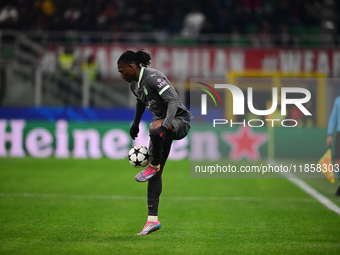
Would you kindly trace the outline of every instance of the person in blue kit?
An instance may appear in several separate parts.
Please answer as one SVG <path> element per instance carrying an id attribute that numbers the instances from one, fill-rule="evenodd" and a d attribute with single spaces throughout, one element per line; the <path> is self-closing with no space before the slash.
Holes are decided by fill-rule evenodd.
<path id="1" fill-rule="evenodd" d="M 338 164 L 340 167 L 340 96 L 338 96 L 335 101 L 333 107 L 330 117 L 328 125 L 327 136 L 326 142 L 328 147 L 331 148 L 333 143 L 333 132 L 336 126 L 337 130 L 335 144 L 335 152 L 334 154 L 335 164 Z M 340 196 L 340 184 L 336 191 L 336 196 Z M 340 181 L 340 174 L 338 171 L 338 175 Z"/>
<path id="2" fill-rule="evenodd" d="M 139 124 L 146 107 L 153 113 L 153 121 L 150 125 L 149 132 L 150 139 L 149 144 L 149 151 L 151 158 L 149 166 L 144 170 L 138 173 L 135 178 L 137 182 L 144 182 L 148 181 L 147 193 L 148 215 L 147 222 L 143 229 L 138 235 L 145 235 L 160 229 L 161 225 L 158 219 L 158 211 L 159 199 L 162 189 L 162 172 L 170 151 L 173 140 L 179 140 L 183 138 L 188 134 L 190 127 L 190 119 L 193 118 L 189 111 L 180 100 L 178 95 L 174 88 L 164 74 L 157 70 L 152 68 L 148 68 L 151 59 L 150 54 L 142 50 L 136 52 L 132 51 L 127 51 L 121 55 L 117 62 L 118 68 L 122 78 L 130 84 L 131 91 L 135 96 L 137 101 L 135 115 L 133 123 L 130 129 L 131 138 L 134 139 L 138 136 L 139 130 Z"/>

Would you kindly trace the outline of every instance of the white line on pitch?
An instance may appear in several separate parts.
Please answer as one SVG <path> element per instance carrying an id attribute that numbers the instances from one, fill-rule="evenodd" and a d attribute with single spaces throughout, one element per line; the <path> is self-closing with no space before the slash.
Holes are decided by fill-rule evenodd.
<path id="1" fill-rule="evenodd" d="M 298 186 L 301 189 L 313 197 L 328 208 L 329 209 L 340 215 L 340 208 L 334 203 L 325 196 L 321 194 L 302 180 L 298 178 L 292 173 L 279 173 L 291 182 Z M 280 165 L 279 163 L 274 160 L 270 160 L 270 163 L 274 165 Z"/>
<path id="2" fill-rule="evenodd" d="M 11 197 L 34 198 L 59 198 L 82 199 L 97 199 L 120 200 L 145 200 L 147 196 L 128 196 L 106 195 L 89 195 L 67 194 L 45 194 L 23 193 L 0 193 L 0 197 Z M 165 200 L 188 201 L 204 201 L 208 200 L 227 201 L 282 201 L 282 200 L 286 201 L 297 202 L 315 202 L 315 199 L 303 198 L 279 198 L 247 197 L 167 197 L 165 196 L 161 198 Z"/>

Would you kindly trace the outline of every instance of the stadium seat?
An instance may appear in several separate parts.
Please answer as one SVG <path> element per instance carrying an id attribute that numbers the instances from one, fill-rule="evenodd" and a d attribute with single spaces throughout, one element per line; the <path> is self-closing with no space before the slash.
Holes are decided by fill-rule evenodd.
<path id="1" fill-rule="evenodd" d="M 1 50 L 1 58 L 4 59 L 14 59 L 15 57 L 15 51 L 14 47 L 6 46 L 4 46 Z"/>
<path id="2" fill-rule="evenodd" d="M 193 46 L 198 45 L 197 39 L 191 38 L 174 37 L 172 41 L 172 44 L 178 46 Z"/>

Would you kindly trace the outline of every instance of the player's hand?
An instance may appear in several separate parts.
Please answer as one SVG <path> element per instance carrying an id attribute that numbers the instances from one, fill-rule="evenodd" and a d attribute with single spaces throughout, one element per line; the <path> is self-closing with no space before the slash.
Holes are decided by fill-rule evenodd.
<path id="1" fill-rule="evenodd" d="M 332 135 L 327 135 L 327 139 L 326 140 L 328 149 L 329 148 L 333 147 L 332 146 L 333 140 Z"/>
<path id="2" fill-rule="evenodd" d="M 165 139 L 166 131 L 167 133 L 167 128 L 163 126 L 161 126 L 161 127 L 157 129 L 151 134 L 150 135 L 151 138 L 156 142 L 158 142 Z"/>
<path id="3" fill-rule="evenodd" d="M 130 135 L 133 140 L 135 140 L 136 137 L 138 137 L 139 129 L 139 125 L 134 123 L 133 123 L 130 129 Z"/>

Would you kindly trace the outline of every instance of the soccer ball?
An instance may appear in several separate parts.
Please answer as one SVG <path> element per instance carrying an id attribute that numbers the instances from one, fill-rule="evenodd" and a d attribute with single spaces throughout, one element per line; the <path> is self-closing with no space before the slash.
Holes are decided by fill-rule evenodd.
<path id="1" fill-rule="evenodd" d="M 150 156 L 148 152 L 148 150 L 145 146 L 137 145 L 130 149 L 130 150 L 128 154 L 128 158 L 131 165 L 138 168 L 142 168 L 148 165 L 148 164 L 150 160 Z"/>

